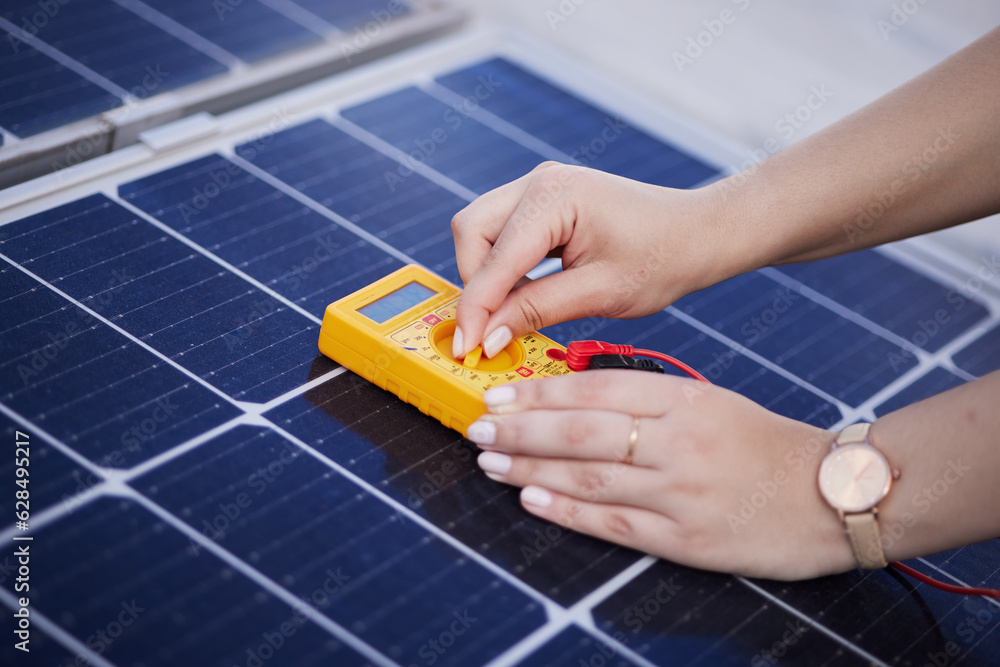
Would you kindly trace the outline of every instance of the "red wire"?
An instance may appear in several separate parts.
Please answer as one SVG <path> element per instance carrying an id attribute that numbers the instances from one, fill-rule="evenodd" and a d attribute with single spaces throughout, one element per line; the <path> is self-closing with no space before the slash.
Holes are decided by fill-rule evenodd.
<path id="1" fill-rule="evenodd" d="M 597 341 L 575 341 L 570 343 L 567 350 L 567 363 L 573 371 L 582 371 L 588 367 L 591 357 L 598 354 L 620 354 L 630 357 L 637 355 L 654 358 L 674 366 L 696 379 L 711 384 L 704 376 L 686 364 L 668 355 L 650 350 L 636 349 L 627 345 L 618 345 Z M 899 562 L 889 562 L 890 566 L 922 582 L 946 592 L 967 595 L 976 595 L 1000 598 L 1000 590 L 952 585 L 945 583 L 923 574 Z"/>
<path id="2" fill-rule="evenodd" d="M 697 371 L 683 362 L 671 356 L 653 351 L 640 349 L 635 349 L 633 354 L 649 357 L 663 361 L 683 371 L 695 379 L 711 384 L 706 378 Z"/>
<path id="3" fill-rule="evenodd" d="M 988 596 L 989 597 L 1000 598 L 1000 590 L 985 588 L 978 588 L 948 584 L 930 577 L 910 567 L 899 562 L 889 562 L 890 566 L 918 580 L 931 586 L 947 592 L 968 595 Z"/>

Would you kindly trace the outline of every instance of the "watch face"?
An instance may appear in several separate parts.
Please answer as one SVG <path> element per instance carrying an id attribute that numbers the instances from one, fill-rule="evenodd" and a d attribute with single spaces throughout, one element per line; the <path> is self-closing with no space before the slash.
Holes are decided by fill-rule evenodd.
<path id="1" fill-rule="evenodd" d="M 832 506 L 845 512 L 859 512 L 871 509 L 887 494 L 892 480 L 890 467 L 886 459 L 879 451 L 867 444 L 851 444 L 837 447 L 825 458 L 820 467 L 819 482 L 821 493 Z"/>

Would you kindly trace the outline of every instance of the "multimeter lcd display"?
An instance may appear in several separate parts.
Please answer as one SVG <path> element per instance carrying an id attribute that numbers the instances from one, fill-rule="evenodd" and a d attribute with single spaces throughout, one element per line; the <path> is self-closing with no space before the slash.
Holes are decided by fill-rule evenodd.
<path id="1" fill-rule="evenodd" d="M 436 294 L 436 292 L 418 282 L 414 281 L 369 304 L 358 309 L 359 313 L 377 323 L 382 324 L 394 317 L 425 301 Z"/>

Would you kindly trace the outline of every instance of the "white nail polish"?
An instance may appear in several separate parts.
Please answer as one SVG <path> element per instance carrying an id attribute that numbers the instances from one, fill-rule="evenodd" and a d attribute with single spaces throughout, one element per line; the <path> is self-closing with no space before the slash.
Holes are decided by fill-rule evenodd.
<path id="1" fill-rule="evenodd" d="M 478 465 L 486 472 L 500 475 L 504 475 L 508 473 L 511 467 L 512 461 L 510 456 L 497 452 L 490 451 L 481 453 L 477 460 Z"/>
<path id="2" fill-rule="evenodd" d="M 460 359 L 464 354 L 464 335 L 460 327 L 456 327 L 453 336 L 453 356 Z"/>
<path id="3" fill-rule="evenodd" d="M 551 504 L 553 499 L 551 494 L 545 489 L 535 486 L 527 486 L 522 489 L 520 496 L 523 503 L 542 508 L 547 507 Z"/>
<path id="4" fill-rule="evenodd" d="M 496 432 L 496 424 L 489 421 L 480 420 L 471 424 L 467 431 L 467 437 L 478 445 L 491 445 L 495 442 Z"/>
<path id="5" fill-rule="evenodd" d="M 509 344 L 512 339 L 512 334 L 510 329 L 505 325 L 496 329 L 487 336 L 483 343 L 483 349 L 486 356 L 490 358 L 494 357 L 500 351 Z"/>
<path id="6" fill-rule="evenodd" d="M 484 400 L 487 406 L 491 411 L 495 412 L 513 403 L 516 397 L 516 391 L 511 384 L 497 386 L 484 392 Z"/>

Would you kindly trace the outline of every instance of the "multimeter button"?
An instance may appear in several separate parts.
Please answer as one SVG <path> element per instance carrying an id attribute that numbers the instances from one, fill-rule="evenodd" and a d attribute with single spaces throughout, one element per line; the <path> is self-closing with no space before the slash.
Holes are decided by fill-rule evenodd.
<path id="1" fill-rule="evenodd" d="M 566 354 L 564 351 L 557 348 L 550 348 L 546 351 L 546 355 L 551 359 L 558 361 L 566 361 Z"/>

